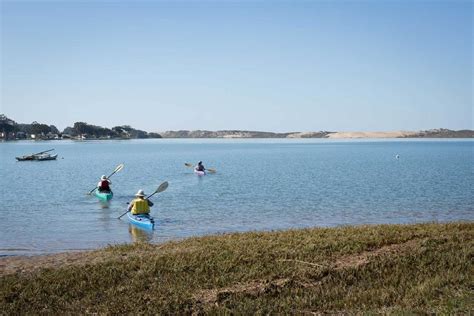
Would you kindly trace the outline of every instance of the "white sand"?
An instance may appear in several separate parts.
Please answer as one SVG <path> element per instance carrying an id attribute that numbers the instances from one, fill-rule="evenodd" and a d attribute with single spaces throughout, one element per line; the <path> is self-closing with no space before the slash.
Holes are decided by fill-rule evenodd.
<path id="1" fill-rule="evenodd" d="M 328 134 L 328 138 L 342 139 L 343 138 L 398 138 L 410 136 L 417 134 L 417 132 L 403 131 L 391 131 L 389 132 L 336 132 Z"/>

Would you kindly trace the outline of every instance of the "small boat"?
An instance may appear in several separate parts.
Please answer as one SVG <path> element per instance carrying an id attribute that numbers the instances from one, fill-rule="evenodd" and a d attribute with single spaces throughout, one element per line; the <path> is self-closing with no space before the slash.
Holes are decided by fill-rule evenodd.
<path id="1" fill-rule="evenodd" d="M 56 160 L 56 159 L 58 155 L 42 154 L 38 155 L 34 154 L 36 155 L 27 155 L 15 158 L 19 161 L 41 161 L 52 160 Z"/>
<path id="2" fill-rule="evenodd" d="M 56 159 L 58 155 L 59 154 L 54 155 L 44 154 L 40 155 L 36 155 L 34 156 L 34 160 L 41 161 L 52 160 L 56 160 Z"/>
<path id="3" fill-rule="evenodd" d="M 201 171 L 194 169 L 194 173 L 199 176 L 203 176 L 207 174 L 206 173 L 205 171 Z"/>
<path id="4" fill-rule="evenodd" d="M 130 223 L 135 225 L 141 228 L 148 229 L 153 229 L 154 227 L 154 219 L 148 214 L 144 214 L 134 215 L 130 213 L 132 212 L 128 212 L 127 215 Z"/>
<path id="5" fill-rule="evenodd" d="M 95 196 L 99 198 L 99 199 L 103 201 L 107 201 L 113 198 L 113 193 L 112 191 L 106 192 L 102 192 L 98 190 L 95 190 Z"/>
<path id="6" fill-rule="evenodd" d="M 57 158 L 57 154 L 52 156 L 47 152 L 49 152 L 54 150 L 55 149 L 52 149 L 44 151 L 29 155 L 25 155 L 20 157 L 14 157 L 19 161 L 29 161 L 36 160 L 40 161 L 47 160 L 54 160 Z"/>
<path id="7" fill-rule="evenodd" d="M 25 161 L 34 160 L 34 156 L 32 155 L 24 155 L 26 156 L 16 157 L 15 158 L 19 161 Z"/>

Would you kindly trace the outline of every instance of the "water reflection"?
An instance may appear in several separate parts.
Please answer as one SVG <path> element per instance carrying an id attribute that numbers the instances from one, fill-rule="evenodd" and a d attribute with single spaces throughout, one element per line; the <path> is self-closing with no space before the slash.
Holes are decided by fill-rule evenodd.
<path id="1" fill-rule="evenodd" d="M 110 207 L 110 202 L 108 201 L 101 201 L 100 199 L 99 204 L 101 209 L 109 209 Z"/>
<path id="2" fill-rule="evenodd" d="M 131 236 L 132 242 L 137 243 L 144 243 L 142 242 L 148 243 L 152 241 L 153 237 L 153 230 L 145 230 L 135 226 L 136 225 L 129 224 L 129 231 Z"/>

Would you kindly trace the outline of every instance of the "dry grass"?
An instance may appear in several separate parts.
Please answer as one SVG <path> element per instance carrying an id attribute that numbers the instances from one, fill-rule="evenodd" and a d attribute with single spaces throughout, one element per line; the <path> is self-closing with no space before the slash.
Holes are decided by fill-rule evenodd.
<path id="1" fill-rule="evenodd" d="M 391 225 L 295 230 L 279 232 L 233 234 L 195 238 L 158 245 L 141 244 L 117 246 L 93 252 L 26 259 L 3 259 L 2 278 L 0 288 L 0 305 L 3 314 L 71 314 L 82 313 L 117 314 L 157 314 L 227 313 L 250 314 L 284 313 L 295 314 L 345 313 L 468 313 L 474 310 L 473 279 L 474 223 L 454 223 L 449 224 Z"/>

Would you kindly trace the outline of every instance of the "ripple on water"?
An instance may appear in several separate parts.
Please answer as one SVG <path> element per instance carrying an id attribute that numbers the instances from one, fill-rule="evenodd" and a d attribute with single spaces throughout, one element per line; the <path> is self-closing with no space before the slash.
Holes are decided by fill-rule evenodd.
<path id="1" fill-rule="evenodd" d="M 0 186 L 9 190 L 1 190 L 0 255 L 35 254 L 94 248 L 125 242 L 158 242 L 198 235 L 238 231 L 283 229 L 300 227 L 438 221 L 474 220 L 474 176 L 473 142 L 469 140 L 443 141 L 436 140 L 422 141 L 413 140 L 371 141 L 295 140 L 183 140 L 160 140 L 67 142 L 20 142 L 0 144 Z M 118 220 L 136 191 L 141 188 L 151 194 L 165 179 L 170 185 L 168 189 L 152 198 L 156 205 L 152 211 L 157 223 L 155 231 L 149 232 L 137 230 L 127 222 L 126 217 Z M 124 163 L 125 168 L 112 177 L 114 197 L 110 203 L 102 203 L 92 195 L 87 195 L 102 174 L 110 174 L 119 163 Z M 41 163 L 15 162 L 14 157 L 25 153 L 39 151 L 51 146 L 65 159 Z M 206 166 L 218 169 L 216 174 L 198 177 L 183 163 L 203 160 Z"/>

